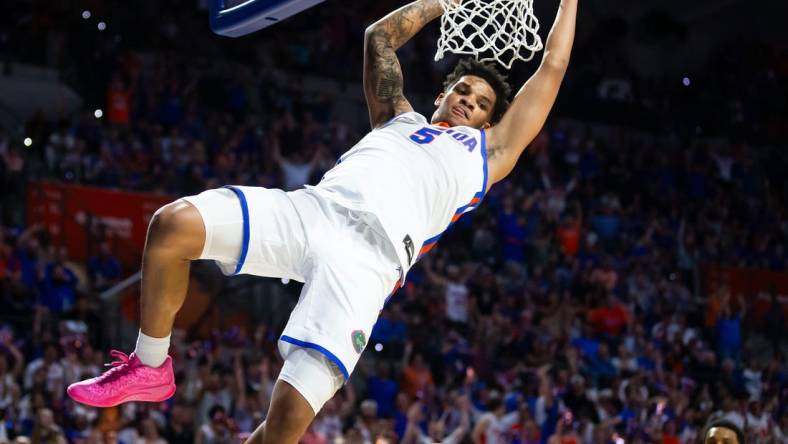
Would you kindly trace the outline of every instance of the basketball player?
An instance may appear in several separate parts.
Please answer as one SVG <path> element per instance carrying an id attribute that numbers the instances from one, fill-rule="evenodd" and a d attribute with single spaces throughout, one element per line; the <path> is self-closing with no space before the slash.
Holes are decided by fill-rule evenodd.
<path id="1" fill-rule="evenodd" d="M 95 406 L 110 406 L 129 401 L 163 401 L 175 393 L 171 358 L 167 354 L 174 317 L 185 300 L 190 260 L 214 259 L 226 273 L 290 278 L 306 284 L 278 344 L 285 363 L 275 385 L 266 421 L 248 438 L 250 443 L 295 444 L 323 405 L 344 384 L 358 361 L 382 307 L 419 257 L 434 247 L 442 232 L 464 213 L 477 207 L 491 185 L 505 178 L 544 123 L 556 97 L 568 63 L 574 35 L 577 0 L 562 0 L 538 70 L 508 105 L 509 87 L 494 68 L 474 61 L 462 61 L 449 76 L 434 102 L 437 108 L 429 120 L 415 112 L 403 94 L 403 77 L 395 51 L 444 11 L 437 0 L 418 0 L 391 13 L 366 30 L 363 80 L 372 131 L 340 158 L 317 186 L 286 193 L 280 190 L 238 186 L 212 190 L 178 200 L 159 209 L 150 224 L 143 256 L 141 294 L 141 327 L 135 350 L 130 356 L 114 350 L 115 366 L 101 376 L 71 385 L 67 393 L 76 401 Z"/>
<path id="2" fill-rule="evenodd" d="M 746 438 L 744 433 L 737 425 L 730 421 L 722 419 L 717 419 L 709 422 L 706 426 L 703 433 L 703 444 L 746 444 Z"/>

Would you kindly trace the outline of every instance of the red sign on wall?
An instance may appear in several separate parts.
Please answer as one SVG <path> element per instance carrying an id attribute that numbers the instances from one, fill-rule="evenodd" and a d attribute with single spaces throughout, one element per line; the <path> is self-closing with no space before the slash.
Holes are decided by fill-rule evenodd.
<path id="1" fill-rule="evenodd" d="M 42 181 L 28 184 L 28 220 L 30 224 L 39 223 L 46 227 L 55 245 L 66 247 L 69 257 L 73 259 L 84 260 L 97 251 L 100 242 L 108 241 L 114 253 L 118 256 L 126 270 L 135 270 L 139 268 L 148 225 L 153 213 L 162 206 L 174 200 L 171 196 L 139 193 Z"/>

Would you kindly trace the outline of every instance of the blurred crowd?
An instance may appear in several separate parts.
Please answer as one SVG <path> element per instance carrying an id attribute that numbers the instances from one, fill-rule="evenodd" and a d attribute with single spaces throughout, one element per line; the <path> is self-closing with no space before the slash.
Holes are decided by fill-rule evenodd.
<path id="1" fill-rule="evenodd" d="M 694 442 L 710 417 L 724 417 L 746 429 L 753 443 L 785 443 L 788 426 L 784 317 L 778 295 L 772 293 L 767 317 L 755 320 L 748 312 L 750 295 L 733 293 L 726 281 L 711 290 L 701 283 L 701 264 L 713 263 L 777 271 L 786 271 L 785 183 L 779 177 L 786 160 L 778 148 L 695 139 L 687 143 L 622 128 L 605 131 L 556 118 L 535 141 L 530 155 L 510 178 L 492 188 L 480 210 L 463 217 L 409 276 L 408 283 L 382 312 L 365 356 L 348 385 L 323 409 L 304 438 L 305 443 L 429 442 L 518 443 Z M 108 244 L 101 244 L 87 263 L 73 264 L 37 224 L 23 230 L 12 225 L 2 232 L 3 331 L 0 363 L 5 437 L 29 437 L 34 442 L 236 442 L 264 419 L 272 385 L 281 365 L 275 346 L 280 325 L 264 325 L 253 331 L 216 332 L 211 338 L 195 338 L 176 331 L 172 347 L 180 387 L 176 398 L 160 405 L 130 404 L 118 409 L 96 410 L 77 405 L 64 396 L 64 385 L 100 372 L 107 361 L 96 294 L 123 274 Z M 160 170 L 175 180 L 168 193 L 188 193 L 229 181 L 244 183 L 243 166 L 269 170 L 257 184 L 293 188 L 318 177 L 336 140 L 319 140 L 307 151 L 286 153 L 282 147 L 307 146 L 319 129 L 342 127 L 335 123 L 294 124 L 295 113 L 285 113 L 270 130 L 253 152 L 267 157 L 245 159 L 239 144 L 224 147 L 207 168 L 224 167 L 225 177 L 211 176 L 185 189 L 171 165 Z M 100 148 L 112 145 L 112 136 L 128 129 L 95 124 Z M 170 143 L 171 160 L 199 153 L 200 136 L 180 148 Z M 86 143 L 80 135 L 53 132 L 47 140 L 68 147 Z M 76 172 L 87 183 L 155 190 L 151 185 L 93 182 Z M 286 162 L 309 166 L 310 172 L 291 177 Z M 99 170 L 122 178 L 130 170 L 117 165 Z M 138 177 L 155 174 L 158 157 Z M 107 159 L 126 161 L 124 147 Z M 162 136 L 152 151 L 160 155 Z"/>
<path id="2" fill-rule="evenodd" d="M 616 45 L 608 42 L 604 55 L 592 39 L 580 43 L 556 111 L 512 175 L 491 190 L 480 209 L 460 219 L 427 257 L 412 270 L 406 284 L 384 309 L 351 381 L 323 408 L 303 440 L 306 444 L 395 443 L 551 444 L 694 443 L 709 418 L 724 417 L 745 430 L 751 443 L 788 443 L 788 369 L 784 296 L 771 291 L 765 316 L 754 315 L 752 294 L 740 294 L 724 278 L 709 287 L 701 267 L 711 264 L 784 272 L 788 269 L 788 188 L 785 137 L 787 68 L 784 48 L 745 41 L 736 52 L 725 45 L 692 80 L 697 89 L 669 79 L 639 77 L 623 63 L 613 76 L 604 61 L 617 57 Z M 282 364 L 275 346 L 282 325 L 260 325 L 251 331 L 232 329 L 201 338 L 176 329 L 171 347 L 179 390 L 169 402 L 97 410 L 73 403 L 63 390 L 70 383 L 102 372 L 106 363 L 125 358 L 109 352 L 98 294 L 135 270 L 123 270 L 109 242 L 97 242 L 86 261 L 73 261 L 35 221 L 25 220 L 25 192 L 30 181 L 40 178 L 181 196 L 230 183 L 294 189 L 316 181 L 367 129 L 367 121 L 352 121 L 337 111 L 337 90 L 306 94 L 301 88 L 300 73 L 320 74 L 340 83 L 359 78 L 363 26 L 392 8 L 390 1 L 363 8 L 333 3 L 310 12 L 310 22 L 287 22 L 231 48 L 193 32 L 194 40 L 181 38 L 205 19 L 177 1 L 155 7 L 146 2 L 130 14 L 151 19 L 150 33 L 137 32 L 110 4 L 92 5 L 93 15 L 110 17 L 106 34 L 87 28 L 79 13 L 59 21 L 70 2 L 37 3 L 30 17 L 0 29 L 0 62 L 41 53 L 87 101 L 84 114 L 54 122 L 36 114 L 24 128 L 33 145 L 27 149 L 18 136 L 0 135 L 0 443 L 237 443 L 264 419 L 273 383 Z M 400 53 L 408 89 L 423 95 L 434 94 L 448 63 L 431 63 L 436 30 L 428 30 Z M 513 72 L 515 82 L 527 73 Z"/>

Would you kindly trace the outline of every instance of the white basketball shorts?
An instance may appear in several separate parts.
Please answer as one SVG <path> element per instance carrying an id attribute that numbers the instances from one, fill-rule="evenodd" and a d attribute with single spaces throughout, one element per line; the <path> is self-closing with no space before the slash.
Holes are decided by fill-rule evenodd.
<path id="1" fill-rule="evenodd" d="M 307 189 L 290 192 L 259 187 L 234 186 L 206 191 L 198 195 L 182 198 L 197 208 L 204 222 L 206 234 L 205 244 L 200 258 L 215 260 L 226 275 L 249 274 L 266 277 L 287 278 L 305 283 L 298 302 L 291 315 L 279 342 L 279 349 L 285 361 L 298 349 L 317 351 L 337 367 L 345 382 L 356 365 L 379 314 L 388 297 L 398 288 L 401 275 L 396 252 L 373 216 L 347 209 Z M 333 394 L 327 398 L 309 402 L 317 411 Z M 301 381 L 301 386 L 317 385 L 318 381 Z M 303 389 L 292 383 L 309 400 Z"/>

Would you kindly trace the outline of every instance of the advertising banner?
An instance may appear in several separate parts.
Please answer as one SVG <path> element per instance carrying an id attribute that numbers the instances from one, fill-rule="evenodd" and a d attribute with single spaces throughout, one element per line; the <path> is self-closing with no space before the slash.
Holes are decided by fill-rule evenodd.
<path id="1" fill-rule="evenodd" d="M 163 205 L 173 201 L 174 197 L 42 181 L 29 184 L 27 200 L 28 223 L 44 225 L 55 245 L 65 247 L 70 258 L 76 260 L 85 260 L 97 251 L 101 242 L 109 242 L 113 252 L 119 257 L 126 271 L 139 269 L 141 256 L 149 222 L 154 212 Z"/>

